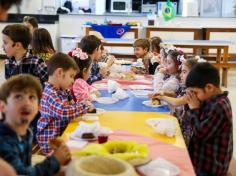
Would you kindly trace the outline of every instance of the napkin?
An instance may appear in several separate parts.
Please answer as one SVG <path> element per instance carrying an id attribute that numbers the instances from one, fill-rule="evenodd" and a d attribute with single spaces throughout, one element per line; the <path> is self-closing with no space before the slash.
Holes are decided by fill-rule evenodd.
<path id="1" fill-rule="evenodd" d="M 125 99 L 129 97 L 127 93 L 127 92 L 120 88 L 117 88 L 116 92 L 111 96 L 114 98 L 121 99 L 119 100 Z"/>
<path id="2" fill-rule="evenodd" d="M 174 137 L 176 134 L 176 122 L 174 120 L 162 118 L 156 118 L 152 119 L 149 119 L 145 122 L 152 127 L 155 131 L 156 132 L 160 134 L 165 135 L 169 137 Z"/>
<path id="3" fill-rule="evenodd" d="M 100 129 L 100 123 L 98 122 L 90 123 L 80 122 L 78 127 L 76 129 L 74 133 L 75 136 L 81 138 L 82 136 L 82 134 L 87 133 L 92 133 L 96 136 L 98 133 Z"/>
<path id="4" fill-rule="evenodd" d="M 117 81 L 112 80 L 108 80 L 107 84 L 108 90 L 109 93 L 116 92 L 117 88 L 120 87 L 119 83 L 115 82 Z"/>

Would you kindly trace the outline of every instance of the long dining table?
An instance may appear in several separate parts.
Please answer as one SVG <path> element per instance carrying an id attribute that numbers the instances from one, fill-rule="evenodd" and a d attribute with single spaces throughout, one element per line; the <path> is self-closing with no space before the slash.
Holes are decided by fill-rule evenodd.
<path id="1" fill-rule="evenodd" d="M 156 108 L 150 107 L 146 107 L 141 103 L 149 98 L 145 97 L 136 97 L 130 92 L 132 90 L 126 89 L 129 97 L 114 104 L 106 105 L 97 102 L 93 103 L 96 108 L 102 108 L 106 111 L 99 116 L 99 122 L 102 127 L 107 127 L 113 130 L 113 134 L 109 135 L 109 140 L 135 141 L 139 143 L 147 144 L 149 149 L 149 155 L 151 159 L 163 158 L 169 161 L 178 167 L 180 170 L 179 176 L 194 176 L 195 174 L 180 128 L 177 119 L 169 114 L 168 106 L 163 106 Z M 149 126 L 146 122 L 151 118 L 162 118 L 169 119 L 174 121 L 176 125 L 176 133 L 174 137 L 169 137 L 156 133 L 154 129 Z M 79 124 L 83 118 L 79 118 L 70 122 L 63 134 L 63 138 L 68 138 L 72 132 L 74 132 Z M 111 96 L 104 87 L 104 82 L 99 82 L 96 84 L 103 84 L 101 92 L 102 96 Z"/>

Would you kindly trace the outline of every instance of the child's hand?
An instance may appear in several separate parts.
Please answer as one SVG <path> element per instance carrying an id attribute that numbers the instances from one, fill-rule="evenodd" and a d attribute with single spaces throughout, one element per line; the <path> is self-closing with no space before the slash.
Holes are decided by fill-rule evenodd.
<path id="1" fill-rule="evenodd" d="M 111 67 L 114 63 L 115 61 L 115 57 L 113 55 L 109 55 L 108 58 L 107 62 L 105 63 L 107 63 L 107 67 Z"/>
<path id="2" fill-rule="evenodd" d="M 57 144 L 58 142 L 57 146 L 55 145 L 51 145 L 51 146 L 54 150 L 53 156 L 57 159 L 61 166 L 62 165 L 66 165 L 70 162 L 71 158 L 71 154 L 69 149 L 63 140 L 59 139 L 58 138 Z"/>
<path id="3" fill-rule="evenodd" d="M 168 70 L 164 67 L 163 67 L 159 69 L 159 72 L 162 73 L 166 73 L 167 71 Z"/>
<path id="4" fill-rule="evenodd" d="M 162 91 L 158 92 L 150 94 L 149 93 L 149 98 L 154 99 L 156 99 L 154 98 L 160 99 L 164 96 L 164 92 Z"/>
<path id="5" fill-rule="evenodd" d="M 196 109 L 200 108 L 200 102 L 196 95 L 193 91 L 189 90 L 187 90 L 186 93 L 185 98 L 187 102 L 190 109 Z"/>
<path id="6" fill-rule="evenodd" d="M 93 93 L 97 96 L 95 97 L 100 97 L 101 95 L 101 93 L 97 90 L 96 89 Z"/>
<path id="7" fill-rule="evenodd" d="M 99 69 L 101 70 L 99 71 L 102 76 L 105 77 L 108 75 L 108 71 L 107 67 L 103 67 Z"/>

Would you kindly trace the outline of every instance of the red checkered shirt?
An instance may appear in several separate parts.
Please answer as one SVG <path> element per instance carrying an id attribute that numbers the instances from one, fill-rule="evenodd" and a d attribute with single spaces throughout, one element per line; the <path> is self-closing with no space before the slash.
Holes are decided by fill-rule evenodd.
<path id="1" fill-rule="evenodd" d="M 69 92 L 60 90 L 54 87 L 50 83 L 46 82 L 41 101 L 41 105 L 40 110 L 41 116 L 37 124 L 37 133 L 36 137 L 41 149 L 42 149 L 45 154 L 49 154 L 52 151 L 48 143 L 50 140 L 55 138 L 61 135 L 67 126 L 70 121 L 78 116 L 87 112 L 88 107 L 86 104 L 77 102 L 78 103 L 75 103 L 69 100 L 70 95 Z"/>
<path id="2" fill-rule="evenodd" d="M 217 176 L 222 176 L 226 175 L 232 155 L 233 149 L 233 144 L 232 121 L 232 112 L 230 102 L 228 98 L 227 99 L 228 92 L 224 92 L 224 93 L 213 96 L 201 104 L 200 109 L 195 109 L 188 112 L 189 117 L 191 120 L 193 131 L 193 136 L 190 142 L 189 149 L 190 156 L 196 172 L 197 174 L 204 173 L 208 175 Z"/>

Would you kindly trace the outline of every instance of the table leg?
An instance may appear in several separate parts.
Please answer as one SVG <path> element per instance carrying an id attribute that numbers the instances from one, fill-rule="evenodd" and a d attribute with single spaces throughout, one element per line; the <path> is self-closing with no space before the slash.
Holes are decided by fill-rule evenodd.
<path id="1" fill-rule="evenodd" d="M 224 67 L 222 69 L 222 86 L 228 87 L 227 86 L 227 82 L 228 72 L 228 68 Z M 223 57 L 223 63 L 226 64 L 228 63 L 228 46 L 225 46 L 223 52 L 224 50 Z"/>

